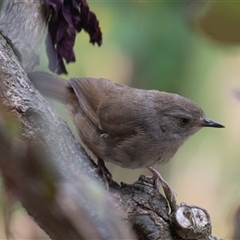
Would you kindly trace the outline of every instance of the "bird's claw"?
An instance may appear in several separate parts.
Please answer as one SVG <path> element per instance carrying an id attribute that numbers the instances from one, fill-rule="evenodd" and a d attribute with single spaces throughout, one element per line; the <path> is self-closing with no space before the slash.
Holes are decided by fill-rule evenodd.
<path id="1" fill-rule="evenodd" d="M 103 180 L 103 181 L 106 185 L 107 191 L 109 187 L 109 183 L 112 183 L 112 175 L 105 165 L 104 161 L 102 159 L 98 158 L 98 167 L 94 170 L 102 176 Z"/>
<path id="2" fill-rule="evenodd" d="M 149 171 L 153 174 L 152 178 L 153 177 L 155 188 L 158 189 L 159 187 L 159 183 L 161 183 L 163 189 L 167 200 L 168 200 L 170 207 L 172 211 L 175 211 L 177 207 L 176 202 L 176 194 L 175 192 L 163 178 L 159 172 L 155 169 L 151 167 L 148 167 Z"/>

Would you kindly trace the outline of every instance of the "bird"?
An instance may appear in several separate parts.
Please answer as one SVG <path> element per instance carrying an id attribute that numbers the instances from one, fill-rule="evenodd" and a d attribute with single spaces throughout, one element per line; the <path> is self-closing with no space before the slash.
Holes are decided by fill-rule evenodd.
<path id="1" fill-rule="evenodd" d="M 134 169 L 141 168 L 148 168 L 153 174 L 154 178 L 159 180 L 163 186 L 171 189 L 158 171 L 153 168 L 154 165 L 167 163 L 175 154 L 185 141 L 192 135 L 204 127 L 224 128 L 223 125 L 206 117 L 204 111 L 196 104 L 191 100 L 177 94 L 154 90 L 139 89 L 116 83 L 103 78 L 71 78 L 67 81 L 55 75 L 44 72 L 30 72 L 28 76 L 33 85 L 45 96 L 53 99 L 64 104 L 72 116 L 79 136 L 82 141 L 93 154 L 97 157 L 99 166 L 101 166 L 106 175 L 111 175 L 105 166 L 104 162 L 109 162 L 124 168 Z"/>

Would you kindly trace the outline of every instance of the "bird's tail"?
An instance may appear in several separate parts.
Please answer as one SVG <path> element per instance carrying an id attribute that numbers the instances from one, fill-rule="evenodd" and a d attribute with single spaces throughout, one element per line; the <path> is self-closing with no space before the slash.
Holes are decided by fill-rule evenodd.
<path id="1" fill-rule="evenodd" d="M 30 80 L 33 84 L 40 92 L 43 95 L 50 98 L 63 103 L 65 104 L 67 100 L 66 98 L 69 93 L 69 89 L 67 87 L 67 81 L 57 76 L 48 73 L 42 72 L 32 72 L 27 74 Z"/>

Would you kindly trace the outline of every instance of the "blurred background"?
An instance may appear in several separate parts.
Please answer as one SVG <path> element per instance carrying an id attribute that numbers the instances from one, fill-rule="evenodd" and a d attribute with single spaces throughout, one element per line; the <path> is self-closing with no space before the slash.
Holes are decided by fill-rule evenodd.
<path id="1" fill-rule="evenodd" d="M 207 210 L 211 217 L 213 229 L 213 235 L 227 239 L 232 239 L 232 220 L 236 209 L 240 203 L 240 103 L 233 91 L 240 88 L 240 2 L 225 1 L 203 2 L 189 1 L 183 2 L 133 1 L 88 1 L 90 8 L 97 16 L 103 33 L 103 43 L 101 47 L 90 45 L 88 35 L 84 32 L 78 34 L 75 46 L 76 62 L 67 66 L 69 76 L 61 76 L 67 79 L 71 77 L 102 77 L 131 86 L 147 89 L 154 89 L 177 93 L 191 99 L 203 109 L 208 117 L 225 125 L 226 129 L 215 129 L 207 128 L 200 131 L 188 140 L 169 163 L 163 166 L 156 166 L 165 179 L 176 192 L 178 203 L 183 202 L 192 205 L 197 205 Z M 13 231 L 19 236 L 31 239 L 45 236 L 35 226 L 24 212 L 17 207 L 13 214 Z M 133 170 L 123 169 L 114 165 L 108 164 L 114 180 L 121 182 L 132 183 L 137 180 L 140 174 L 150 174 L 145 169 Z M 41 54 L 41 64 L 35 69 L 47 71 L 48 61 L 45 54 L 45 47 L 43 43 Z M 73 124 L 61 105 L 57 105 L 58 110 L 75 132 Z M 22 226 L 28 226 L 24 231 Z"/>

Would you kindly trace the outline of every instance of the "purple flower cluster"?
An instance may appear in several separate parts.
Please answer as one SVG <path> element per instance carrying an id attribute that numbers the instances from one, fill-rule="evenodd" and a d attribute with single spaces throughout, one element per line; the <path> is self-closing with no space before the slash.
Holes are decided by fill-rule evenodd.
<path id="1" fill-rule="evenodd" d="M 90 38 L 90 43 L 94 44 L 96 43 L 100 46 L 102 42 L 102 35 L 99 23 L 94 13 L 91 12 L 87 3 L 86 0 L 45 0 L 47 5 L 49 6 L 52 11 L 49 22 L 49 29 L 48 34 L 46 40 L 46 50 L 49 61 L 49 69 L 54 72 L 58 74 L 64 73 L 67 74 L 67 71 L 64 64 L 64 59 L 67 63 L 75 61 L 75 55 L 73 49 L 77 32 L 79 32 L 83 29 L 89 34 Z"/>

